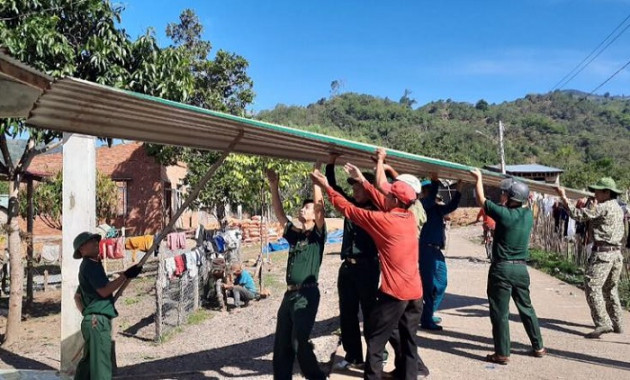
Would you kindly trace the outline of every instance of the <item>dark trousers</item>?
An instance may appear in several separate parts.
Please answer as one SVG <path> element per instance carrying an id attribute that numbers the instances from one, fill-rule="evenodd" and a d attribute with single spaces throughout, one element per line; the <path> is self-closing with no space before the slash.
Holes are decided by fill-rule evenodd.
<path id="1" fill-rule="evenodd" d="M 81 331 L 85 344 L 82 357 L 78 364 L 74 380 L 110 380 L 112 376 L 111 346 L 112 348 L 111 319 L 102 315 L 93 314 L 84 316 L 81 325 Z"/>
<path id="2" fill-rule="evenodd" d="M 226 294 L 233 297 L 235 306 L 238 307 L 242 306 L 242 303 L 246 303 L 254 299 L 256 295 L 252 292 L 245 288 L 239 285 L 235 285 L 232 289 L 227 290 Z"/>
<path id="3" fill-rule="evenodd" d="M 314 324 L 320 298 L 319 288 L 305 288 L 295 291 L 286 292 L 278 311 L 273 353 L 273 374 L 275 380 L 292 380 L 293 363 L 296 356 L 302 372 L 307 379 L 325 379 L 326 375 L 320 368 L 309 339 Z"/>
<path id="4" fill-rule="evenodd" d="M 490 314 L 495 353 L 502 356 L 509 356 L 511 343 L 509 329 L 509 307 L 510 297 L 514 300 L 526 332 L 531 342 L 533 349 L 538 350 L 544 347 L 538 320 L 531 302 L 529 290 L 530 280 L 526 264 L 503 263 L 492 263 L 489 271 L 487 291 L 490 309 Z"/>
<path id="5" fill-rule="evenodd" d="M 358 313 L 360 306 L 364 319 L 364 331 L 366 326 L 366 322 L 375 304 L 380 271 L 378 262 L 375 258 L 374 260 L 366 260 L 353 264 L 344 261 L 339 269 L 338 282 L 339 305 L 340 311 L 341 340 L 345 353 L 346 351 L 345 360 L 351 363 L 362 363 L 364 362 Z"/>
<path id="6" fill-rule="evenodd" d="M 404 301 L 400 300 L 378 291 L 376 303 L 368 319 L 366 332 L 367 336 L 367 362 L 364 374 L 364 379 L 380 379 L 382 375 L 383 349 L 397 326 L 400 339 L 399 348 L 394 348 L 397 354 L 396 363 L 397 371 L 406 379 L 416 379 L 418 370 L 418 356 L 415 338 L 422 311 L 422 300 Z"/>

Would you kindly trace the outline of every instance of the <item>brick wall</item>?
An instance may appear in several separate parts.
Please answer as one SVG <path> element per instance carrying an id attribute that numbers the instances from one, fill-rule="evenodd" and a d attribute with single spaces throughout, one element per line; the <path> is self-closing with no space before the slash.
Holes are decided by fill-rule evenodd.
<path id="1" fill-rule="evenodd" d="M 99 147 L 96 151 L 96 162 L 97 170 L 109 176 L 114 180 L 126 182 L 128 200 L 127 215 L 108 222 L 118 228 L 124 226 L 129 229 L 128 235 L 152 234 L 157 232 L 163 228 L 164 216 L 163 210 L 164 186 L 166 182 L 170 182 L 174 188 L 186 174 L 185 166 L 166 170 L 151 157 L 147 155 L 141 143 L 134 142 L 107 147 Z M 62 153 L 37 156 L 33 161 L 28 169 L 53 175 L 62 169 Z M 34 236 L 60 235 L 61 231 L 50 228 L 40 218 L 36 218 L 34 229 Z M 182 216 L 186 222 L 183 227 L 188 227 L 195 217 L 192 212 Z M 21 226 L 25 229 L 26 224 L 22 221 Z"/>

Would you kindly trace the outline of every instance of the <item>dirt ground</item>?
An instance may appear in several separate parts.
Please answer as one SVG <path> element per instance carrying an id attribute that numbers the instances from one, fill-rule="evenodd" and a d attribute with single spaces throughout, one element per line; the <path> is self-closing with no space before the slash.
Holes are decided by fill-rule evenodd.
<path id="1" fill-rule="evenodd" d="M 119 368 L 118 376 L 122 378 L 204 378 L 222 378 L 236 376 L 255 379 L 271 379 L 271 358 L 277 311 L 285 289 L 286 252 L 270 253 L 271 264 L 266 264 L 263 279 L 264 287 L 272 293 L 268 299 L 250 303 L 248 307 L 228 313 L 203 308 L 191 317 L 190 323 L 171 332 L 162 343 L 156 343 L 154 318 L 155 308 L 155 262 L 150 260 L 145 267 L 143 277 L 133 281 L 116 305 L 120 317 L 115 319 L 117 360 Z M 6 350 L 0 350 L 0 369 L 12 368 L 54 370 L 59 368 L 60 304 L 60 291 L 36 292 L 34 310 L 40 310 L 22 322 L 25 332 L 20 341 Z M 339 265 L 339 244 L 326 246 L 324 261 L 320 271 L 321 300 L 316 323 L 312 336 L 317 356 L 323 367 L 328 370 L 332 356 L 338 344 L 338 336 L 332 333 L 338 328 L 336 278 Z M 259 247 L 251 246 L 244 249 L 242 261 L 253 263 L 259 252 Z M 341 219 L 329 219 L 327 225 L 330 232 L 343 226 Z M 6 320 L 5 315 L 0 315 L 0 332 L 4 327 Z M 253 272 L 254 268 L 250 266 L 246 270 Z"/>
<path id="2" fill-rule="evenodd" d="M 586 340 L 582 336 L 593 328 L 583 291 L 535 270 L 530 269 L 532 300 L 540 321 L 544 341 L 551 354 L 540 360 L 527 355 L 531 347 L 513 304 L 511 311 L 512 356 L 509 366 L 493 365 L 482 361 L 486 354 L 492 352 L 491 329 L 485 290 L 488 267 L 483 248 L 476 240 L 482 229 L 478 226 L 451 229 L 446 252 L 449 269 L 449 286 L 441 312 L 445 331 L 437 333 L 418 332 L 418 341 L 421 354 L 435 379 L 501 379 L 512 378 L 535 379 L 562 379 L 627 378 L 630 373 L 630 334 L 608 334 L 597 340 Z M 185 325 L 161 344 L 154 343 L 153 313 L 155 309 L 152 279 L 137 280 L 119 303 L 117 346 L 119 370 L 118 377 L 130 379 L 220 379 L 232 377 L 251 379 L 271 379 L 271 356 L 277 309 L 281 300 L 287 254 L 276 253 L 271 255 L 273 263 L 265 277 L 265 284 L 273 292 L 271 297 L 233 313 L 208 311 L 200 314 L 193 324 Z M 36 301 L 41 311 L 24 322 L 25 334 L 21 342 L 7 350 L 0 350 L 0 369 L 13 368 L 56 369 L 59 365 L 59 325 L 58 292 L 37 293 Z M 336 280 L 339 265 L 338 244 L 328 246 L 320 274 L 322 296 L 316 324 L 312 336 L 318 358 L 325 368 L 330 368 L 331 357 L 340 358 L 337 349 L 338 308 Z M 360 373 L 333 374 L 332 378 L 362 377 Z M 256 254 L 255 249 L 249 249 L 250 258 Z M 0 332 L 5 321 L 0 316 Z M 630 316 L 626 311 L 626 322 Z"/>

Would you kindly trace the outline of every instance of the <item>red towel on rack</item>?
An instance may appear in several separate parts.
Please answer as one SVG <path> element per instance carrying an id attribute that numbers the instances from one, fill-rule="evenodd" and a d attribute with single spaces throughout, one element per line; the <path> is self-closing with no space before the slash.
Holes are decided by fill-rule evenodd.
<path id="1" fill-rule="evenodd" d="M 117 259 L 123 259 L 125 256 L 125 251 L 124 244 L 125 246 L 124 239 L 121 237 L 115 239 L 114 254 L 114 258 Z"/>
<path id="2" fill-rule="evenodd" d="M 99 243 L 99 259 L 101 259 L 101 260 L 107 257 L 106 239 L 102 239 Z"/>
<path id="3" fill-rule="evenodd" d="M 176 268 L 175 275 L 179 277 L 180 276 L 184 273 L 186 269 L 184 261 L 185 259 L 183 255 L 179 255 L 174 257 Z"/>

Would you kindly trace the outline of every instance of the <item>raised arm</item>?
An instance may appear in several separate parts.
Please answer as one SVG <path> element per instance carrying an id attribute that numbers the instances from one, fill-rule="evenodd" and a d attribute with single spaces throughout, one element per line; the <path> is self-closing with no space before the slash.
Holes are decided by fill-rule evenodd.
<path id="1" fill-rule="evenodd" d="M 603 212 L 601 208 L 595 203 L 595 207 L 583 207 L 579 208 L 575 206 L 570 204 L 569 200 L 566 195 L 565 189 L 562 187 L 557 187 L 556 190 L 561 199 L 562 204 L 572 218 L 579 222 L 584 222 L 602 217 Z M 586 204 L 585 200 L 583 203 Z"/>
<path id="2" fill-rule="evenodd" d="M 339 156 L 335 154 L 331 154 L 329 159 L 329 163 L 327 164 L 325 169 L 326 177 L 330 186 L 337 192 L 343 196 L 343 197 L 352 202 L 352 198 L 345 193 L 341 187 L 337 185 L 335 174 L 335 168 L 336 158 Z"/>
<path id="3" fill-rule="evenodd" d="M 320 230 L 324 227 L 325 221 L 325 210 L 323 197 L 322 193 L 322 189 L 317 183 L 313 182 L 313 196 L 315 216 L 315 222 L 318 229 Z M 314 166 L 314 170 L 319 172 L 321 165 L 318 161 Z"/>
<path id="4" fill-rule="evenodd" d="M 386 152 L 384 148 L 378 148 L 376 151 L 376 159 L 375 182 L 375 187 L 382 192 L 385 193 L 388 191 L 386 189 L 387 179 L 385 171 L 384 161 L 386 156 Z"/>
<path id="5" fill-rule="evenodd" d="M 399 174 L 391 165 L 387 164 L 383 164 L 384 172 L 385 170 L 386 177 L 392 178 L 396 179 L 395 178 L 399 176 Z"/>
<path id="6" fill-rule="evenodd" d="M 348 174 L 352 178 L 361 183 L 368 194 L 374 205 L 380 210 L 385 210 L 385 196 L 380 192 L 373 186 L 367 182 L 358 167 L 348 162 L 344 167 L 344 169 Z"/>
<path id="7" fill-rule="evenodd" d="M 271 170 L 267 170 L 266 174 L 268 179 L 271 193 L 272 202 L 272 206 L 275 214 L 278 221 L 281 225 L 283 229 L 287 225 L 288 219 L 283 208 L 281 199 L 280 198 L 278 186 L 279 186 L 279 177 L 277 173 Z"/>
<path id="8" fill-rule="evenodd" d="M 456 210 L 459 206 L 460 200 L 461 202 L 461 196 L 462 182 L 461 180 L 457 182 L 456 188 L 456 192 L 451 199 L 450 202 L 442 207 L 442 211 L 443 215 L 446 215 Z"/>
<path id="9" fill-rule="evenodd" d="M 470 171 L 471 175 L 474 177 L 476 182 L 475 187 L 475 194 L 477 203 L 479 207 L 485 207 L 486 199 L 483 186 L 482 177 L 482 172 L 476 168 Z"/>
<path id="10" fill-rule="evenodd" d="M 325 189 L 332 204 L 341 214 L 369 232 L 379 226 L 380 222 L 379 217 L 381 213 L 371 211 L 357 207 L 345 199 L 330 186 L 327 181 L 325 176 L 318 170 L 314 170 L 311 174 L 312 181 Z"/>

